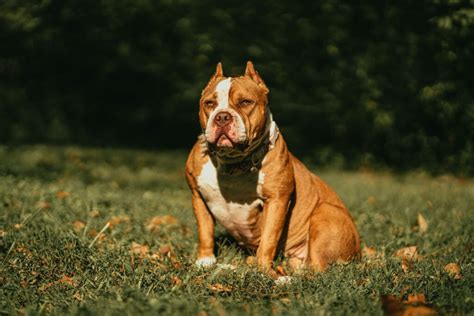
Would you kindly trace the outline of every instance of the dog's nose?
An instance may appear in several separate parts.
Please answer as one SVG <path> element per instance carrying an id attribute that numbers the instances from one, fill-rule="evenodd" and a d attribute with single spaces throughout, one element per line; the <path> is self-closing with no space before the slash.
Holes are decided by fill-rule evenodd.
<path id="1" fill-rule="evenodd" d="M 230 113 L 228 112 L 221 112 L 217 114 L 214 119 L 215 124 L 216 124 L 220 127 L 226 126 L 227 125 L 232 121 L 232 117 Z"/>

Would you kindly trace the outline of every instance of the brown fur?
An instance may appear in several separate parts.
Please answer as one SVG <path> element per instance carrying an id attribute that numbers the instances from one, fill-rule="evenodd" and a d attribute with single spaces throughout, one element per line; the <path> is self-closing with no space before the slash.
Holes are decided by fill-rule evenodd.
<path id="1" fill-rule="evenodd" d="M 359 236 L 351 215 L 335 192 L 318 177 L 313 174 L 296 158 L 290 153 L 281 134 L 277 140 L 273 149 L 269 150 L 260 169 L 265 175 L 260 197 L 263 201 L 263 207 L 260 214 L 258 231 L 255 235 L 255 239 L 245 243 L 250 249 L 258 245 L 256 251 L 258 265 L 263 268 L 270 268 L 277 251 L 281 250 L 297 265 L 302 258 L 303 263 L 319 271 L 323 270 L 330 264 L 339 260 L 348 261 L 360 252 Z M 245 76 L 233 78 L 232 85 L 229 96 L 229 104 L 243 118 L 249 141 L 262 135 L 265 125 L 268 89 L 262 79 L 254 69 L 252 64 L 248 63 Z M 196 178 L 201 174 L 202 166 L 211 158 L 199 140 L 189 155 L 186 171 L 187 180 L 192 192 L 192 202 L 198 227 L 199 245 L 198 258 L 213 256 L 214 240 L 214 219 L 199 191 Z M 212 109 L 205 105 L 206 100 L 215 100 L 214 88 L 224 78 L 222 68 L 219 62 L 215 73 L 201 95 L 199 116 L 201 125 L 204 129 Z M 238 107 L 241 99 L 250 99 L 255 101 L 254 106 Z"/>

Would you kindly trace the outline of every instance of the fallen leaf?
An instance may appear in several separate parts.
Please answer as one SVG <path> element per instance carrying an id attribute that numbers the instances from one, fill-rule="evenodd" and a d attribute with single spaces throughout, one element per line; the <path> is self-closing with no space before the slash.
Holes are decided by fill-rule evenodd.
<path id="1" fill-rule="evenodd" d="M 76 283 L 73 278 L 70 277 L 66 275 L 62 275 L 64 276 L 56 282 L 62 284 L 67 284 L 72 286 L 75 287 L 76 285 Z"/>
<path id="2" fill-rule="evenodd" d="M 64 284 L 68 285 L 72 287 L 76 287 L 77 285 L 73 278 L 66 275 L 63 275 L 61 278 L 53 282 L 48 283 L 43 285 L 39 288 L 40 291 L 44 291 L 51 287 L 52 286 L 60 284 Z"/>
<path id="3" fill-rule="evenodd" d="M 17 253 L 18 252 L 21 253 L 28 257 L 32 257 L 32 252 L 28 249 L 25 247 L 21 247 L 21 246 L 15 249 Z"/>
<path id="4" fill-rule="evenodd" d="M 371 205 L 374 205 L 377 201 L 375 197 L 373 196 L 369 196 L 367 200 L 367 203 Z"/>
<path id="5" fill-rule="evenodd" d="M 404 273 L 408 273 L 411 269 L 411 262 L 406 259 L 402 259 L 401 263 L 401 267 Z"/>
<path id="6" fill-rule="evenodd" d="M 365 257 L 369 258 L 373 258 L 378 256 L 378 253 L 375 248 L 364 246 L 362 250 L 362 255 Z"/>
<path id="7" fill-rule="evenodd" d="M 83 296 L 79 293 L 81 292 L 76 292 L 72 297 L 78 301 L 82 301 L 81 302 L 83 301 Z"/>
<path id="8" fill-rule="evenodd" d="M 174 286 L 182 284 L 182 280 L 180 278 L 176 276 L 172 276 L 171 281 L 172 279 L 172 283 Z"/>
<path id="9" fill-rule="evenodd" d="M 214 284 L 212 284 L 207 287 L 212 291 L 217 292 L 228 292 L 226 293 L 232 292 L 233 289 L 229 286 L 228 286 L 218 283 Z"/>
<path id="10" fill-rule="evenodd" d="M 5 231 L 2 229 L 0 229 L 0 237 L 3 237 L 7 234 L 6 231 Z"/>
<path id="11" fill-rule="evenodd" d="M 155 231 L 159 230 L 160 226 L 165 225 L 173 225 L 178 223 L 178 220 L 174 217 L 170 215 L 164 215 L 162 216 L 156 216 L 148 220 L 146 225 L 146 229 L 150 231 Z"/>
<path id="12" fill-rule="evenodd" d="M 448 263 L 444 268 L 445 271 L 456 280 L 458 280 L 462 278 L 460 266 L 456 263 Z"/>
<path id="13" fill-rule="evenodd" d="M 276 273 L 280 276 L 286 276 L 287 274 L 284 269 L 283 266 L 279 265 L 276 268 Z"/>
<path id="14" fill-rule="evenodd" d="M 171 247 L 168 245 L 160 247 L 159 252 L 164 255 L 166 255 L 171 252 Z"/>
<path id="15" fill-rule="evenodd" d="M 421 293 L 412 293 L 414 294 L 409 294 L 406 300 L 405 299 L 405 303 L 410 304 L 416 304 L 420 303 L 422 304 L 426 304 L 426 299 L 425 294 Z"/>
<path id="16" fill-rule="evenodd" d="M 40 209 L 49 209 L 50 207 L 50 203 L 49 203 L 45 201 L 39 201 L 38 203 L 37 201 L 36 207 Z"/>
<path id="17" fill-rule="evenodd" d="M 56 197 L 60 199 L 64 199 L 68 197 L 71 194 L 65 191 L 59 191 L 57 192 L 56 193 Z"/>
<path id="18" fill-rule="evenodd" d="M 255 265 L 257 264 L 257 260 L 255 256 L 248 256 L 246 259 L 246 264 L 249 265 Z"/>
<path id="19" fill-rule="evenodd" d="M 135 242 L 132 242 L 130 249 L 130 251 L 134 254 L 138 255 L 140 257 L 145 257 L 148 252 L 149 248 L 147 245 L 143 245 Z"/>
<path id="20" fill-rule="evenodd" d="M 408 261 L 409 262 L 417 261 L 421 258 L 420 257 L 417 251 L 417 246 L 411 246 L 409 247 L 405 247 L 400 249 L 395 252 L 394 256 L 398 257 L 403 260 L 404 259 Z"/>
<path id="21" fill-rule="evenodd" d="M 89 216 L 93 218 L 99 217 L 100 216 L 100 212 L 97 210 L 91 210 L 93 211 L 89 212 Z"/>
<path id="22" fill-rule="evenodd" d="M 125 223 L 129 223 L 130 222 L 130 218 L 126 215 L 120 215 L 116 216 L 112 216 L 109 220 L 110 228 L 119 224 Z"/>
<path id="23" fill-rule="evenodd" d="M 426 233 L 428 229 L 428 224 L 425 218 L 419 213 L 417 219 L 417 221 L 420 233 Z"/>
<path id="24" fill-rule="evenodd" d="M 79 220 L 77 220 L 73 222 L 73 229 L 75 232 L 79 232 L 83 230 L 85 226 L 85 223 Z"/>
<path id="25" fill-rule="evenodd" d="M 237 267 L 231 264 L 222 264 L 218 263 L 217 265 L 220 269 L 225 270 L 233 270 L 237 269 Z"/>

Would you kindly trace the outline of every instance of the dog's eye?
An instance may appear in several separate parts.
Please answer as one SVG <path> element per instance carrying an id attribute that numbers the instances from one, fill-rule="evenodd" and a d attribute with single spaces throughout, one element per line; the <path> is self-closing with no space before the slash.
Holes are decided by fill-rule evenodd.
<path id="1" fill-rule="evenodd" d="M 248 106 L 253 104 L 255 102 L 252 100 L 248 99 L 244 99 L 242 100 L 241 100 L 239 104 L 242 106 Z"/>
<path id="2" fill-rule="evenodd" d="M 206 100 L 205 102 L 204 100 L 204 105 L 207 107 L 213 107 L 215 103 L 214 101 L 210 100 Z"/>

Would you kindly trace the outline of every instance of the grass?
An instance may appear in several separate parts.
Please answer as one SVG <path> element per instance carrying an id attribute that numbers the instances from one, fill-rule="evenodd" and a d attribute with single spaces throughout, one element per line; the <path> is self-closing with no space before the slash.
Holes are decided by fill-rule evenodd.
<path id="1" fill-rule="evenodd" d="M 304 273 L 288 285 L 277 286 L 272 280 L 245 263 L 246 254 L 231 241 L 222 229 L 218 230 L 218 262 L 234 265 L 235 269 L 226 269 L 224 265 L 202 271 L 193 266 L 196 253 L 196 231 L 188 189 L 183 174 L 186 154 L 182 152 L 163 152 L 69 147 L 27 146 L 13 148 L 0 146 L 0 309 L 2 314 L 127 314 L 198 314 L 202 315 L 273 314 L 277 315 L 326 314 L 383 314 L 381 296 L 390 294 L 405 300 L 409 294 L 424 293 L 428 304 L 441 313 L 472 313 L 474 309 L 473 279 L 474 213 L 474 180 L 445 177 L 432 178 L 422 173 L 400 175 L 367 171 L 351 172 L 332 170 L 317 170 L 318 174 L 336 189 L 352 212 L 361 235 L 363 245 L 374 248 L 376 254 L 346 265 L 335 265 L 323 274 Z M 422 259 L 412 263 L 408 271 L 404 272 L 400 260 L 392 255 L 398 249 L 415 244 Z M 444 270 L 445 264 L 458 263 L 462 270 L 460 279 L 455 279 Z M 416 223 L 419 213 L 428 221 L 428 231 L 422 234 Z"/>

